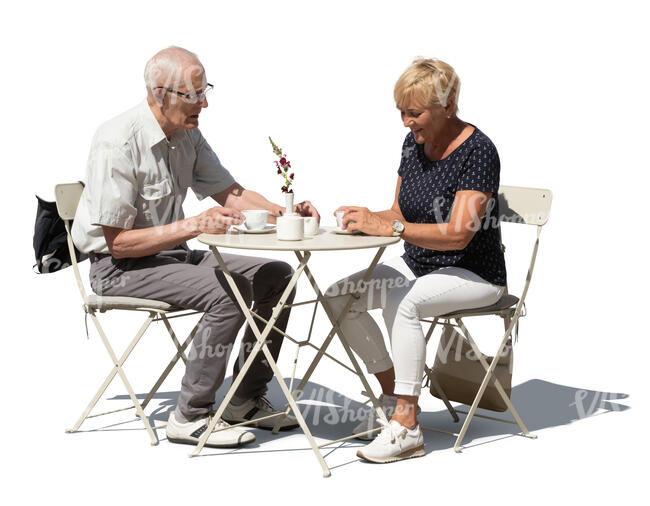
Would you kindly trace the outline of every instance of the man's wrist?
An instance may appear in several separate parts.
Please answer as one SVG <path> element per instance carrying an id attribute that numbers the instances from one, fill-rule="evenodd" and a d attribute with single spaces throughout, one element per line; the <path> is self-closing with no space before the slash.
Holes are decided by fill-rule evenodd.
<path id="1" fill-rule="evenodd" d="M 190 217 L 185 219 L 184 227 L 188 232 L 188 233 L 192 235 L 192 238 L 196 237 L 202 233 L 201 229 L 200 229 L 198 217 L 194 216 L 195 217 Z"/>

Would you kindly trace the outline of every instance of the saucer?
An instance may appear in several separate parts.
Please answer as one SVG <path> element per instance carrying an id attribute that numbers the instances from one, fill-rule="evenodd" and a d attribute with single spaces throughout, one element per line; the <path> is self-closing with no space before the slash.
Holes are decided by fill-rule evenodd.
<path id="1" fill-rule="evenodd" d="M 361 234 L 360 232 L 356 231 L 352 231 L 336 229 L 333 229 L 332 232 L 337 234 L 344 235 L 357 235 Z"/>
<path id="2" fill-rule="evenodd" d="M 271 225 L 266 225 L 263 229 L 255 230 L 249 230 L 244 227 L 233 227 L 241 233 L 250 234 L 264 234 L 269 233 L 276 230 L 276 225 L 270 224 Z"/>

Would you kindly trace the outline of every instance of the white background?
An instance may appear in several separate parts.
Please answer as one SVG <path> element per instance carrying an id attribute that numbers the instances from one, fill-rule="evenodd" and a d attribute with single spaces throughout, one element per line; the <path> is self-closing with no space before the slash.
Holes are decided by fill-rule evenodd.
<path id="1" fill-rule="evenodd" d="M 3 488 L 13 503 L 59 499 L 71 504 L 145 500 L 161 504 L 203 502 L 326 502 L 338 500 L 426 501 L 548 502 L 623 500 L 638 492 L 648 444 L 641 421 L 648 410 L 644 387 L 648 348 L 645 321 L 647 297 L 647 192 L 648 35 L 641 2 L 535 2 L 411 2 L 243 3 L 159 1 L 145 3 L 117 2 L 33 2 L 3 11 L 1 31 L 3 63 L 1 132 L 4 182 L 1 201 L 4 227 L 1 265 L 4 351 L 2 379 Z M 39 277 L 31 272 L 35 193 L 51 200 L 55 183 L 83 179 L 90 138 L 98 125 L 144 98 L 143 64 L 158 50 L 174 43 L 198 53 L 215 88 L 201 119 L 201 131 L 239 182 L 279 202 L 281 185 L 266 136 L 271 135 L 286 150 L 296 172 L 296 198 L 313 200 L 329 225 L 332 211 L 340 204 L 361 204 L 378 211 L 391 205 L 404 130 L 391 97 L 395 80 L 416 55 L 439 57 L 453 65 L 461 77 L 460 117 L 480 127 L 495 143 L 501 156 L 501 183 L 552 189 L 554 196 L 551 218 L 542 235 L 539 258 L 516 351 L 513 399 L 540 438 L 535 441 L 509 435 L 509 428 L 479 420 L 463 454 L 454 454 L 450 437 L 426 432 L 427 457 L 391 465 L 373 466 L 356 461 L 356 442 L 327 456 L 334 475 L 325 481 L 305 439 L 298 434 L 272 439 L 257 431 L 260 445 L 238 452 L 205 451 L 209 457 L 187 459 L 189 448 L 166 442 L 150 448 L 146 434 L 123 413 L 81 427 L 104 430 L 65 435 L 111 365 L 93 328 L 87 341 L 72 271 Z M 161 327 L 144 338 L 127 371 L 138 393 L 145 392 L 173 351 Z M 534 231 L 504 228 L 511 292 L 520 291 Z M 338 256 L 316 255 L 312 264 L 322 286 L 368 263 L 373 252 L 361 251 Z M 349 375 L 327 363 L 312 380 L 359 402 L 361 386 Z M 106 329 L 120 351 L 139 321 L 114 314 Z M 165 418 L 177 395 L 182 371 L 178 367 L 160 391 L 169 393 L 152 406 Z M 440 402 L 424 394 L 425 421 L 456 430 Z M 498 327 L 475 323 L 480 345 L 495 347 Z M 118 382 L 102 405 L 110 410 L 125 405 Z M 303 336 L 307 314 L 296 311 L 289 330 Z M 286 344 L 279 364 L 288 374 L 294 346 Z M 191 195 L 186 202 L 187 214 L 206 208 Z M 329 330 L 321 314 L 316 328 L 318 337 Z M 575 401 L 583 389 L 590 391 L 586 407 Z M 345 435 L 336 426 L 323 433 L 332 439 Z M 299 299 L 311 296 L 301 284 Z M 277 256 L 295 264 L 291 255 Z M 387 255 L 401 253 L 397 245 Z"/>

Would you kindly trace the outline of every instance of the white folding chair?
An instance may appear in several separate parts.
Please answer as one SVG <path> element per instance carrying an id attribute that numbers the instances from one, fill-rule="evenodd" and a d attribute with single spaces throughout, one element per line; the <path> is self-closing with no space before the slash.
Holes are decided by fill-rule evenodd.
<path id="1" fill-rule="evenodd" d="M 538 436 L 530 434 L 498 379 L 493 373 L 500 360 L 494 359 L 488 362 L 483 355 L 463 322 L 463 318 L 493 315 L 503 318 L 505 331 L 494 357 L 502 357 L 506 348 L 511 342 L 511 336 L 514 329 L 517 336 L 519 318 L 524 315 L 523 311 L 525 300 L 530 284 L 538 250 L 540 234 L 543 226 L 548 220 L 552 198 L 552 191 L 544 189 L 508 186 L 499 186 L 499 221 L 537 226 L 537 233 L 523 290 L 520 298 L 506 292 L 496 304 L 484 307 L 454 312 L 439 316 L 433 319 L 420 320 L 431 324 L 425 337 L 428 344 L 436 326 L 441 325 L 447 328 L 452 328 L 469 342 L 473 352 L 486 372 L 468 413 L 455 408 L 450 403 L 444 391 L 436 379 L 432 367 L 425 366 L 425 385 L 429 386 L 431 393 L 442 399 L 454 420 L 459 421 L 457 412 L 467 415 L 459 434 L 452 434 L 457 437 L 454 447 L 455 452 L 460 452 L 462 441 L 474 416 L 486 418 L 497 421 L 517 424 L 525 437 L 534 438 Z M 477 414 L 476 411 L 487 387 L 492 382 L 515 421 Z"/>
<path id="2" fill-rule="evenodd" d="M 58 213 L 64 222 L 73 270 L 83 302 L 83 310 L 92 320 L 111 359 L 113 366 L 94 396 L 73 427 L 65 432 L 76 432 L 86 419 L 135 408 L 136 414 L 142 421 L 153 445 L 159 444 L 154 430 L 165 426 L 152 427 L 143 411 L 180 358 L 186 363 L 185 350 L 195 335 L 201 320 L 198 321 L 185 341 L 180 344 L 170 324 L 169 319 L 197 314 L 199 312 L 183 310 L 161 301 L 129 297 L 113 296 L 87 295 L 80 274 L 70 231 L 70 222 L 74 217 L 83 189 L 82 183 L 60 184 L 55 187 L 55 197 Z M 139 402 L 124 372 L 123 365 L 149 326 L 154 321 L 162 321 L 171 337 L 177 351 L 149 392 L 142 403 Z M 121 356 L 117 357 L 97 317 L 97 312 L 104 313 L 110 310 L 138 311 L 147 313 L 147 317 Z M 133 405 L 123 408 L 91 415 L 90 413 L 117 374 L 119 375 L 128 393 Z"/>

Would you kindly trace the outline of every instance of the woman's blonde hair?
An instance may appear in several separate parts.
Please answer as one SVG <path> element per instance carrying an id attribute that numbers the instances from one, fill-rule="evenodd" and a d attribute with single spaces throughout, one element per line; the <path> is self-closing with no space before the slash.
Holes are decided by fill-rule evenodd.
<path id="1" fill-rule="evenodd" d="M 446 107 L 449 102 L 453 103 L 453 113 L 457 112 L 458 95 L 460 88 L 460 80 L 452 66 L 440 60 L 417 57 L 397 80 L 394 90 L 394 96 L 397 107 L 402 110 L 406 107 L 411 99 L 421 102 L 423 106 L 430 107 L 437 105 Z"/>

